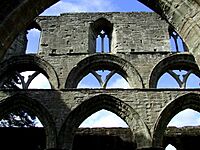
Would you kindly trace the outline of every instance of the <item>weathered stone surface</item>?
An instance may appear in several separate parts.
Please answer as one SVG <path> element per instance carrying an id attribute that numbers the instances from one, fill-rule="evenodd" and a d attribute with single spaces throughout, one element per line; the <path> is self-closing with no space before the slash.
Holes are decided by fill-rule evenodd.
<path id="1" fill-rule="evenodd" d="M 48 138 L 53 139 L 56 137 L 56 132 L 59 134 L 58 139 L 61 142 L 72 140 L 74 133 L 83 120 L 98 110 L 105 109 L 110 110 L 126 121 L 132 131 L 132 133 L 135 137 L 138 146 L 142 147 L 142 144 L 152 142 L 151 136 L 155 137 L 155 142 L 159 141 L 163 136 L 168 123 L 176 113 L 187 108 L 192 108 L 200 103 L 199 98 L 199 90 L 155 90 L 119 90 L 81 90 L 75 89 L 73 90 L 23 90 L 15 91 L 7 90 L 1 91 L 0 116 L 3 114 L 19 107 L 25 108 L 36 114 L 41 120 L 45 127 Z M 52 145 L 52 140 L 51 143 L 46 144 Z M 153 131 L 150 133 L 147 131 Z"/>
<path id="2" fill-rule="evenodd" d="M 39 52 L 35 55 L 25 55 L 26 40 L 25 35 L 21 30 L 26 31 L 35 16 L 48 6 L 55 2 L 56 0 L 50 2 L 44 1 L 35 2 L 32 8 L 24 7 L 34 3 L 28 0 L 21 5 L 19 0 L 12 7 L 10 13 L 5 13 L 5 9 L 1 10 L 5 15 L 5 17 L 1 15 L 2 20 L 0 28 L 0 46 L 3 54 L 6 49 L 21 31 L 21 33 L 7 52 L 0 65 L 0 86 L 2 87 L 9 77 L 19 71 L 31 71 L 35 70 L 41 72 L 49 79 L 52 89 L 48 90 L 11 90 L 0 89 L 0 117 L 4 115 L 20 108 L 28 110 L 38 116 L 44 126 L 46 137 L 46 149 L 63 149 L 68 150 L 73 148 L 73 143 L 76 136 L 76 132 L 80 124 L 88 117 L 97 111 L 103 109 L 108 110 L 116 114 L 124 120 L 130 128 L 131 138 L 133 137 L 135 149 L 142 150 L 146 149 L 151 150 L 163 149 L 167 145 L 166 136 L 169 141 L 174 138 L 177 139 L 180 131 L 171 132 L 165 136 L 168 123 L 177 113 L 185 109 L 189 108 L 200 111 L 200 93 L 199 89 L 157 89 L 157 83 L 162 74 L 169 70 L 191 70 L 198 76 L 200 76 L 198 64 L 200 59 L 196 51 L 199 45 L 198 30 L 198 18 L 199 5 L 195 0 L 193 4 L 188 1 L 181 2 L 177 1 L 160 0 L 154 7 L 150 1 L 143 3 L 147 3 L 155 10 L 160 12 L 161 17 L 154 13 L 69 13 L 58 16 L 38 17 L 36 21 L 42 32 Z M 125 78 L 132 89 L 77 89 L 78 84 L 87 74 L 97 70 L 106 70 L 115 71 Z M 192 52 L 196 52 L 194 56 L 190 52 L 180 53 L 170 53 L 169 46 L 168 23 L 171 23 L 175 28 L 184 38 L 187 45 Z M 110 53 L 97 53 L 95 50 L 97 33 L 101 29 L 105 30 L 110 38 Z M 181 128 L 181 134 L 186 137 L 193 136 L 188 134 L 189 130 L 183 132 Z M 29 13 L 23 19 L 22 10 Z M 16 31 L 12 29 L 14 21 L 16 24 Z M 184 146 L 179 143 L 179 148 L 184 150 Z M 195 8 L 190 16 L 190 11 L 193 6 Z M 103 134 L 102 129 L 98 129 Z M 191 18 L 195 20 L 191 22 Z M 119 135 L 122 137 L 124 133 Z M 188 148 L 191 149 L 192 145 Z"/>
<path id="3" fill-rule="evenodd" d="M 140 52 L 152 52 L 159 51 L 157 52 L 165 51 L 169 51 L 169 43 L 168 24 L 160 18 L 157 14 L 153 13 L 77 13 L 70 13 L 68 14 L 62 14 L 61 16 L 51 17 L 38 17 L 37 21 L 43 30 L 41 37 L 41 42 L 40 55 L 47 56 L 52 53 L 53 54 L 62 55 L 70 53 L 76 54 L 77 53 L 89 53 L 91 49 L 89 49 L 91 42 L 95 42 L 91 39 L 92 37 L 93 31 L 92 27 L 99 18 L 104 18 L 109 21 L 112 25 L 111 29 L 112 37 L 112 41 L 111 52 L 114 53 L 123 52 L 121 53 Z"/>

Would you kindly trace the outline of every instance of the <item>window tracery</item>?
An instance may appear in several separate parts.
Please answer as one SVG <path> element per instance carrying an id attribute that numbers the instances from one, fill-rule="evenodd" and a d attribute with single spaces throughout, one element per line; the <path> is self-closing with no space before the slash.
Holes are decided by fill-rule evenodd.
<path id="1" fill-rule="evenodd" d="M 110 38 L 109 40 L 108 36 L 104 30 L 102 30 L 99 34 L 96 39 L 96 44 L 97 42 L 96 47 L 96 52 L 106 53 L 110 53 Z"/>
<path id="2" fill-rule="evenodd" d="M 167 72 L 162 75 L 158 81 L 157 87 L 160 88 L 165 88 L 163 87 L 172 88 L 178 88 L 182 89 L 191 88 L 199 88 L 200 80 L 199 76 L 194 73 L 193 70 L 168 70 Z M 175 82 L 171 82 L 171 79 L 168 78 L 171 77 L 174 81 L 175 79 L 176 83 Z M 194 84 L 195 83 L 191 83 L 191 81 L 193 82 L 197 82 Z M 190 77 L 192 77 L 192 80 L 190 80 Z M 168 85 L 169 82 L 172 85 Z M 177 86 L 176 84 L 177 82 Z"/>
<path id="3" fill-rule="evenodd" d="M 39 88 L 43 89 L 42 88 L 46 89 L 50 88 L 50 85 L 48 81 L 44 75 L 38 71 L 25 71 L 21 72 L 19 71 L 15 71 L 2 83 L 1 87 L 7 89 L 22 89 Z M 38 85 L 37 87 L 31 86 L 31 85 L 33 82 L 34 81 L 39 84 Z M 42 83 L 45 85 L 42 87 L 40 83 Z M 43 78 L 42 80 L 40 79 Z"/>
<path id="4" fill-rule="evenodd" d="M 128 82 L 120 75 L 118 74 L 116 70 L 96 70 L 98 71 L 92 70 L 90 73 L 85 76 L 86 78 L 89 74 L 90 76 L 90 78 L 86 79 L 85 83 L 86 82 L 88 84 L 85 84 L 84 88 L 95 88 L 93 87 L 100 88 L 104 88 L 102 89 L 111 88 L 129 88 Z M 112 78 L 116 78 L 116 80 L 122 80 L 123 84 L 115 85 L 109 85 L 109 82 L 115 82 L 110 80 L 114 79 Z M 92 85 L 94 86 L 90 85 L 90 83 L 93 84 L 90 82 L 94 82 L 96 81 L 92 80 L 91 79 L 91 74 L 97 82 L 98 85 Z M 84 78 L 79 82 L 78 87 L 78 88 L 83 87 L 82 85 L 84 81 Z"/>
<path id="5" fill-rule="evenodd" d="M 91 29 L 89 41 L 89 51 L 93 53 L 95 52 L 100 53 L 110 53 L 111 51 L 111 43 L 113 26 L 111 22 L 104 18 L 101 18 L 97 20 L 92 24 L 90 29 Z"/>

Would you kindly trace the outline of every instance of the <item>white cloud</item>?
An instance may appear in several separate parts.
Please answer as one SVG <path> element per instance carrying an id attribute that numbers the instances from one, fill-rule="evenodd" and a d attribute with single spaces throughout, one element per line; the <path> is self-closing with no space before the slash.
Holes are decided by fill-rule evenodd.
<path id="1" fill-rule="evenodd" d="M 176 148 L 170 144 L 166 147 L 166 149 L 164 150 L 176 150 Z"/>
<path id="2" fill-rule="evenodd" d="M 195 111 L 191 109 L 187 109 L 179 113 L 175 116 L 172 119 L 169 123 L 168 126 L 174 126 L 178 127 L 189 126 L 196 126 L 200 125 L 200 113 Z"/>
<path id="3" fill-rule="evenodd" d="M 48 80 L 44 75 L 40 73 L 31 83 L 29 87 L 31 89 L 51 89 L 51 87 Z"/>
<path id="4" fill-rule="evenodd" d="M 88 88 L 86 89 L 91 88 L 101 88 L 99 84 L 97 83 L 98 84 L 93 84 L 89 82 L 90 83 L 79 83 L 77 87 L 80 88 Z"/>
<path id="5" fill-rule="evenodd" d="M 130 88 L 129 84 L 128 83 L 122 76 L 118 74 L 114 74 L 108 82 L 108 83 L 106 88 L 121 88 L 126 89 Z M 80 81 L 78 85 L 78 88 L 101 88 L 100 84 L 99 83 L 95 77 L 91 73 L 89 74 Z M 107 76 L 107 71 L 105 71 L 101 74 L 99 74 L 103 77 L 102 78 L 104 81 L 105 83 L 106 74 Z"/>
<path id="6" fill-rule="evenodd" d="M 103 110 L 97 112 L 92 115 L 85 120 L 80 126 L 81 127 L 92 127 L 90 128 L 95 127 L 128 127 L 126 123 L 119 117 L 115 114 L 106 110 L 103 109 Z"/>
<path id="7" fill-rule="evenodd" d="M 60 1 L 43 12 L 41 15 L 59 15 L 60 13 L 73 12 L 107 12 L 116 10 L 117 8 L 114 4 L 109 1 L 101 0 L 70 0 L 66 1 L 62 0 L 63 1 Z"/>
<path id="8" fill-rule="evenodd" d="M 108 88 L 122 88 L 126 89 L 130 88 L 130 87 L 127 81 L 122 77 L 118 77 L 113 83 L 112 81 L 110 85 L 108 85 Z"/>
<path id="9" fill-rule="evenodd" d="M 40 37 L 40 32 L 42 32 L 35 28 L 28 30 L 28 34 L 32 35 L 31 36 L 31 38 L 38 38 L 39 35 Z"/>
<path id="10" fill-rule="evenodd" d="M 29 53 L 37 53 L 37 52 L 39 48 L 40 33 L 40 32 L 39 30 L 34 28 L 35 29 L 28 30 L 28 32 L 27 37 L 28 41 L 26 49 L 26 53 L 28 54 Z"/>
<path id="11" fill-rule="evenodd" d="M 40 73 L 39 75 L 38 75 L 34 78 L 29 86 L 29 89 L 51 89 L 51 87 L 48 80 L 44 75 Z M 33 71 L 24 71 L 26 72 L 22 72 L 21 75 L 22 75 L 26 78 L 24 79 L 26 83 L 28 79 L 28 76 L 33 74 L 35 72 Z"/>

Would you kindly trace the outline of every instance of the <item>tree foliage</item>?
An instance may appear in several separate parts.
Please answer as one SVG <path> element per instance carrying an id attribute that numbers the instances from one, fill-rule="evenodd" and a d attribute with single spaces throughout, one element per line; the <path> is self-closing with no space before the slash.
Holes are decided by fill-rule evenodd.
<path id="1" fill-rule="evenodd" d="M 0 127 L 35 127 L 36 123 L 36 116 L 32 114 L 28 113 L 23 110 L 19 110 L 8 114 L 4 116 L 2 120 L 0 122 Z"/>
<path id="2" fill-rule="evenodd" d="M 21 110 L 17 110 L 15 111 L 10 113 L 4 116 L 2 120 L 0 120 L 0 127 L 35 127 L 36 123 L 36 116 L 33 114 L 25 112 L 27 111 Z M 17 71 L 14 75 L 10 75 L 12 76 L 6 80 L 8 81 L 5 81 L 2 88 L 9 89 L 20 89 L 20 87 L 24 89 L 25 86 L 23 85 L 25 84 L 24 77 L 19 73 Z"/>

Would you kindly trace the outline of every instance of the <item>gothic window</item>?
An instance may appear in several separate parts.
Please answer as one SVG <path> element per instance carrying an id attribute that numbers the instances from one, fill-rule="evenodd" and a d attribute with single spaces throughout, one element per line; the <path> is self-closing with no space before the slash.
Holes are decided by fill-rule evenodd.
<path id="1" fill-rule="evenodd" d="M 21 71 L 23 72 L 18 71 L 14 71 L 6 80 L 1 83 L 1 87 L 7 89 L 49 89 L 51 88 L 50 84 L 48 80 L 43 74 L 38 71 Z"/>
<path id="2" fill-rule="evenodd" d="M 109 40 L 108 36 L 104 30 L 102 30 L 98 35 L 96 39 L 96 52 L 105 53 L 110 53 L 110 38 Z"/>
<path id="3" fill-rule="evenodd" d="M 162 75 L 158 81 L 157 88 L 179 88 L 183 89 L 188 88 L 199 88 L 200 86 L 200 79 L 198 75 L 196 74 L 191 70 L 168 70 L 167 72 Z"/>
<path id="4" fill-rule="evenodd" d="M 108 20 L 104 18 L 101 18 L 97 20 L 91 25 L 90 31 L 89 46 L 89 51 L 92 53 L 96 52 L 99 53 L 109 53 L 111 52 L 111 48 L 112 34 L 113 26 Z"/>
<path id="5" fill-rule="evenodd" d="M 170 27 L 169 30 L 170 41 L 171 51 L 174 52 L 181 52 L 188 51 L 187 47 L 183 40 L 180 36 L 175 30 Z"/>
<path id="6" fill-rule="evenodd" d="M 110 88 L 122 88 L 127 89 L 125 88 L 130 88 L 130 87 L 127 81 L 119 74 L 114 70 L 110 71 L 111 70 L 99 70 L 95 71 L 93 70 L 80 81 L 78 85 L 78 88 Z"/>

